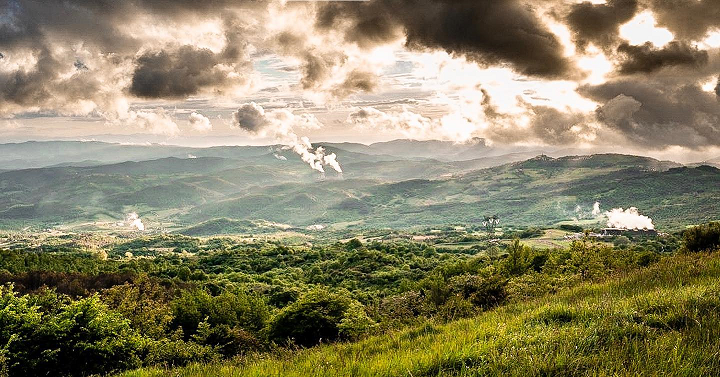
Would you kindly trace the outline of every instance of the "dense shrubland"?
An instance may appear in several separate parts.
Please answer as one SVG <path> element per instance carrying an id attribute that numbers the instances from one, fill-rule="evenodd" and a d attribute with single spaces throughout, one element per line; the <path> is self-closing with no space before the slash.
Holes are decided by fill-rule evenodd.
<path id="1" fill-rule="evenodd" d="M 175 366 L 197 361 L 208 362 L 243 355 L 257 355 L 339 341 L 357 341 L 371 335 L 411 326 L 442 323 L 472 316 L 507 303 L 524 302 L 586 282 L 592 282 L 654 264 L 679 247 L 690 252 L 717 248 L 720 229 L 714 223 L 659 239 L 616 239 L 614 244 L 581 239 L 562 249 L 532 249 L 517 238 L 508 242 L 459 250 L 444 250 L 428 244 L 407 241 L 385 242 L 362 242 L 356 239 L 325 245 L 288 246 L 273 242 L 242 243 L 223 238 L 206 240 L 169 236 L 132 240 L 108 247 L 108 260 L 98 253 L 80 249 L 51 252 L 0 250 L 0 282 L 6 283 L 0 292 L 0 372 L 9 375 L 74 375 L 105 374 L 148 365 Z"/>

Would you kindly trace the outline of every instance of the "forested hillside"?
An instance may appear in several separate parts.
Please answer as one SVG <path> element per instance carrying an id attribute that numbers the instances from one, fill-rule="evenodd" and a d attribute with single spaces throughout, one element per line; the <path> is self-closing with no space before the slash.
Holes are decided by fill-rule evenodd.
<path id="1" fill-rule="evenodd" d="M 311 226 L 333 229 L 407 228 L 421 226 L 479 223 L 484 216 L 495 214 L 506 224 L 521 226 L 546 226 L 569 220 L 587 220 L 594 203 L 599 202 L 603 210 L 619 207 L 638 207 L 661 227 L 671 229 L 720 218 L 717 206 L 712 205 L 720 196 L 720 170 L 706 165 L 691 168 L 643 157 L 620 155 L 600 155 L 553 158 L 542 156 L 507 164 L 521 155 L 489 156 L 474 160 L 446 161 L 424 158 L 397 157 L 378 153 L 385 150 L 370 146 L 371 154 L 328 147 L 343 156 L 344 174 L 315 172 L 287 151 L 256 147 L 199 149 L 183 156 L 108 164 L 68 165 L 0 172 L 0 225 L 6 229 L 36 229 L 58 227 L 62 229 L 109 230 L 128 213 L 135 212 L 148 224 L 147 231 L 175 231 L 208 235 L 208 227 L 198 233 L 196 225 L 221 219 L 247 222 L 244 228 L 218 227 L 218 234 L 263 231 L 251 225 L 264 221 L 300 229 Z M 147 156 L 169 150 L 176 154 L 186 153 L 167 147 L 140 149 Z M 129 146 L 82 144 L 81 154 L 99 147 L 121 149 Z M 403 148 L 395 154 L 408 152 Z"/>

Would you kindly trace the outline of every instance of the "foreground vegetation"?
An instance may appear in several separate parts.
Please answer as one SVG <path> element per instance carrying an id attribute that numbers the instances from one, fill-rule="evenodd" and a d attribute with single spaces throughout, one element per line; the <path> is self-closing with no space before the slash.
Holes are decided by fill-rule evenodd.
<path id="1" fill-rule="evenodd" d="M 720 258 L 709 252 L 720 247 L 720 225 L 714 223 L 655 239 L 616 237 L 612 243 L 580 239 L 563 248 L 533 249 L 516 238 L 498 242 L 491 233 L 469 249 L 438 248 L 423 242 L 353 240 L 322 245 L 289 246 L 270 242 L 237 242 L 227 238 L 202 239 L 180 236 L 159 236 L 108 243 L 68 234 L 54 245 L 16 242 L 13 250 L 0 251 L 0 315 L 0 375 L 84 375 L 113 373 L 140 367 L 161 366 L 137 374 L 241 375 L 469 375 L 475 373 L 577 374 L 590 370 L 628 373 L 669 348 L 675 353 L 661 360 L 680 363 L 673 366 L 654 360 L 657 370 L 704 372 L 718 368 L 699 347 L 716 347 Z M 165 369 L 189 364 L 186 369 Z"/>
<path id="2" fill-rule="evenodd" d="M 515 303 L 486 312 L 477 317 L 444 324 L 430 323 L 352 343 L 327 345 L 303 351 L 279 353 L 270 358 L 247 358 L 224 364 L 199 364 L 180 369 L 157 368 L 125 373 L 124 377 L 173 376 L 421 376 L 473 376 L 496 375 L 532 376 L 583 375 L 657 375 L 712 376 L 720 374 L 720 255 L 715 254 L 679 255 L 667 258 L 650 268 L 630 273 L 616 281 L 583 284 L 564 292 L 528 302 Z"/>

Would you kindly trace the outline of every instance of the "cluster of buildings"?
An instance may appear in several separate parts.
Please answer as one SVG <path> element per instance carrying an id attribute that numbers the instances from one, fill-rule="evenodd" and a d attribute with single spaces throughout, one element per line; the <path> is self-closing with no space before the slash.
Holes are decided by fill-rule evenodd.
<path id="1" fill-rule="evenodd" d="M 652 237 L 656 237 L 661 235 L 657 230 L 653 229 L 637 229 L 615 228 L 604 228 L 597 232 L 591 232 L 587 234 L 588 237 L 593 238 L 608 238 L 620 236 L 629 236 Z M 565 235 L 564 238 L 567 239 L 581 239 L 585 237 L 585 233 L 575 233 L 573 234 Z"/>

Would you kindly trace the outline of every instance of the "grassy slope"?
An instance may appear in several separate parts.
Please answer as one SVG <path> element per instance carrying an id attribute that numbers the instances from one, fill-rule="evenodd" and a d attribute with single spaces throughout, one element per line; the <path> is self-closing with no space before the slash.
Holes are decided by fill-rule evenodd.
<path id="1" fill-rule="evenodd" d="M 239 363 L 196 365 L 174 370 L 150 369 L 124 373 L 123 377 L 178 376 L 435 376 L 514 375 L 520 376 L 567 375 L 660 375 L 705 376 L 720 375 L 720 253 L 709 255 L 677 256 L 665 259 L 655 266 L 606 283 L 588 284 L 531 302 L 511 304 L 469 319 L 442 325 L 430 325 L 369 338 L 360 342 L 323 346 L 291 354 Z"/>

